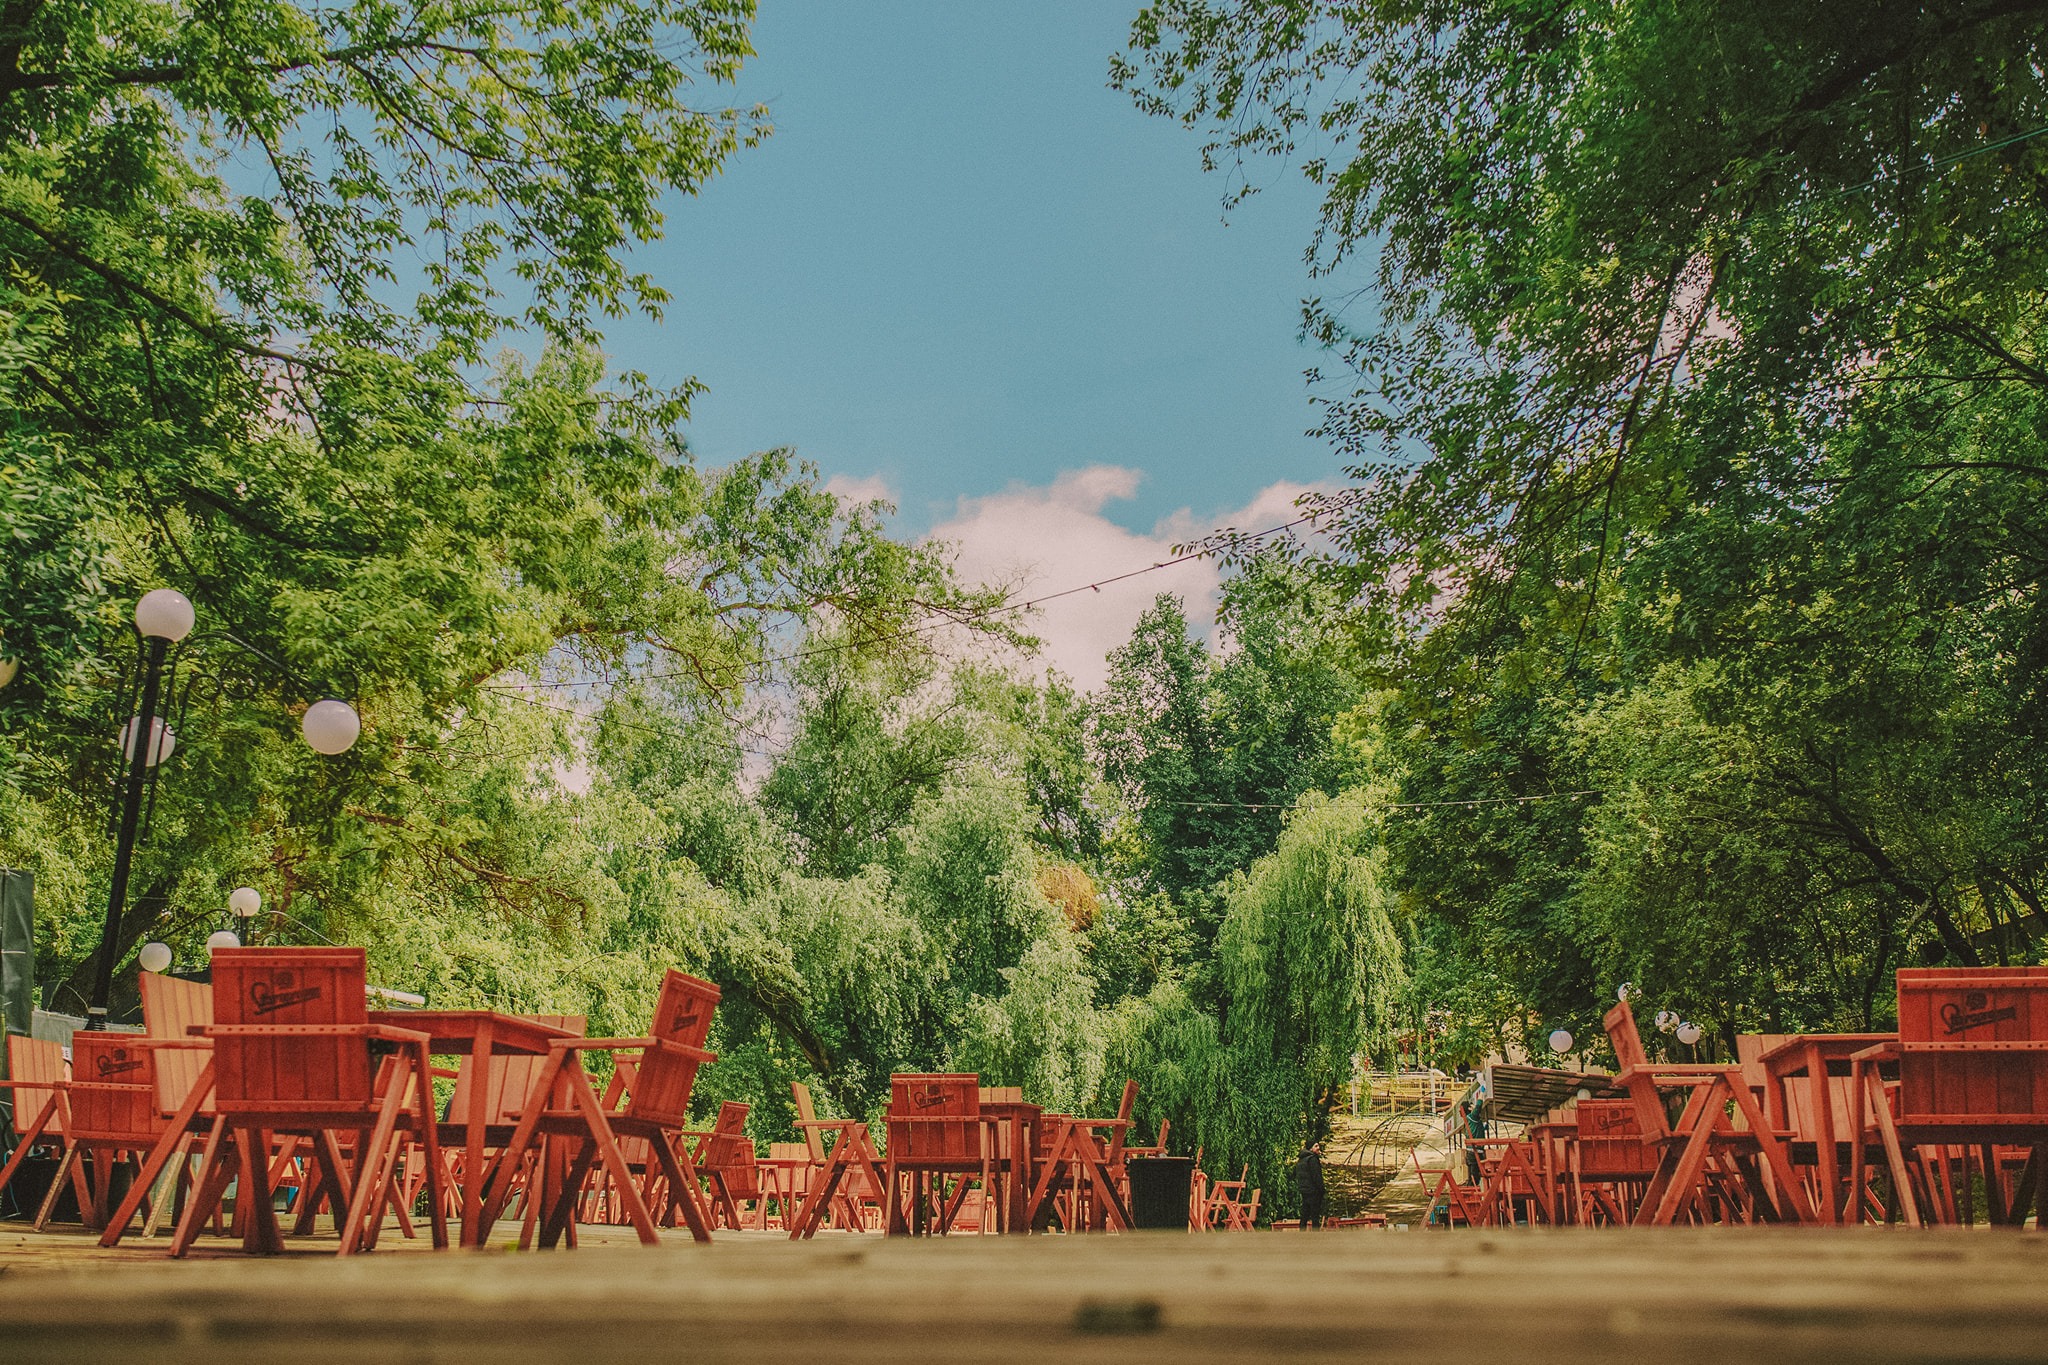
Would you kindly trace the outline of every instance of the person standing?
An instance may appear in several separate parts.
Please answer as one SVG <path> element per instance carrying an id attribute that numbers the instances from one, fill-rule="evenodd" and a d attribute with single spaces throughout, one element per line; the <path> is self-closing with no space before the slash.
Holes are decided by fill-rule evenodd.
<path id="1" fill-rule="evenodd" d="M 1312 1142 L 1305 1147 L 1294 1166 L 1293 1176 L 1299 1198 L 1301 1224 L 1304 1230 L 1324 1226 L 1325 1188 L 1321 1144 Z"/>

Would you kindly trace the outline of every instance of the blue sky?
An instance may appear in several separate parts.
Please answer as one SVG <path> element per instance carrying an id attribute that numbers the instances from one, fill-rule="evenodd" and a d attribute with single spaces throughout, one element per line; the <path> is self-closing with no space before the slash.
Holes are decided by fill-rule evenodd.
<path id="1" fill-rule="evenodd" d="M 1334 458 L 1303 432 L 1312 419 L 1300 374 L 1316 357 L 1295 340 L 1299 299 L 1312 288 L 1301 260 L 1316 202 L 1307 187 L 1275 165 L 1257 169 L 1268 190 L 1221 221 L 1222 178 L 1201 172 L 1198 135 L 1142 113 L 1106 84 L 1107 56 L 1120 47 L 1136 3 L 836 3 L 831 0 L 764 0 L 741 99 L 768 103 L 778 131 L 695 199 L 676 202 L 666 238 L 635 257 L 677 295 L 664 320 L 615 322 L 609 340 L 615 362 L 669 383 L 694 373 L 711 387 L 697 404 L 689 434 L 700 457 L 713 465 L 750 450 L 789 444 L 842 483 L 888 492 L 899 504 L 898 531 L 913 535 L 967 525 L 992 495 L 1052 489 L 1061 475 L 1110 468 L 1119 475 L 1087 485 L 1092 515 L 1151 542 L 1167 519 L 1194 528 L 1248 510 L 1265 490 L 1331 480 Z M 1075 561 L 1102 548 L 1076 545 L 1043 574 L 1085 582 L 1099 565 Z"/>

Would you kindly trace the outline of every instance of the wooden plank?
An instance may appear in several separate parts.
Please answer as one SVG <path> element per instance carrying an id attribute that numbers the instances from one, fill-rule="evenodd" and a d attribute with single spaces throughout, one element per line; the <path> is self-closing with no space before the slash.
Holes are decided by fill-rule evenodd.
<path id="1" fill-rule="evenodd" d="M 1461 1354 L 1528 1365 L 1643 1358 L 1673 1365 L 1765 1358 L 1779 1365 L 1838 1360 L 1889 1362 L 2039 1358 L 2048 1309 L 2037 1289 L 2048 1269 L 2048 1242 L 2009 1232 L 1875 1233 L 1730 1229 L 1397 1233 L 1369 1230 L 1296 1236 L 967 1239 L 889 1242 L 828 1235 L 808 1244 L 741 1235 L 693 1249 L 678 1232 L 653 1251 L 630 1246 L 631 1232 L 589 1228 L 576 1256 L 420 1256 L 400 1247 L 345 1268 L 312 1258 L 137 1266 L 137 1252 L 104 1253 L 118 1262 L 38 1262 L 13 1248 L 63 1240 L 0 1229 L 0 1311 L 11 1355 L 82 1362 L 332 1362 L 387 1358 L 518 1364 L 576 1357 L 612 1361 L 828 1359 L 856 1364 L 912 1359 L 1061 1361 L 1443 1360 L 1449 1342 Z"/>

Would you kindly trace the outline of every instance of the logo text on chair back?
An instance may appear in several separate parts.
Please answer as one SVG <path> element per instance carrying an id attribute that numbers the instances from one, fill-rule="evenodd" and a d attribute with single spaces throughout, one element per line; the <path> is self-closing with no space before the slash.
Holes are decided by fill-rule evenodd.
<path id="1" fill-rule="evenodd" d="M 272 974 L 269 980 L 259 978 L 250 984 L 249 991 L 254 1013 L 260 1016 L 318 999 L 322 993 L 320 986 L 297 986 L 297 973 L 289 971 L 280 971 Z"/>
<path id="2" fill-rule="evenodd" d="M 1972 991 L 1965 994 L 1961 1002 L 1949 1001 L 1942 1004 L 1939 1011 L 1946 1033 L 1951 1036 L 1992 1023 L 2017 1018 L 2017 1006 L 1992 1007 L 1989 993 L 1981 991 Z"/>

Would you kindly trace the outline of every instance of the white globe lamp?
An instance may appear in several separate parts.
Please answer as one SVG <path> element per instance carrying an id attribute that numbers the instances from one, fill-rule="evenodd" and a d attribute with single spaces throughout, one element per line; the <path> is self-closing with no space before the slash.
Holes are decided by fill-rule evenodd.
<path id="1" fill-rule="evenodd" d="M 242 919 L 247 919 L 256 915 L 261 909 L 262 897 L 255 888 L 244 886 L 233 890 L 228 897 L 228 905 L 233 914 Z"/>
<path id="2" fill-rule="evenodd" d="M 143 945 L 138 954 L 138 962 L 143 970 L 153 973 L 161 973 L 169 967 L 172 961 L 172 951 L 168 945 L 161 942 L 152 941 Z"/>
<path id="3" fill-rule="evenodd" d="M 152 716 L 150 720 L 148 751 L 145 757 L 145 766 L 153 768 L 172 755 L 176 746 L 176 734 L 162 717 Z M 137 748 L 139 728 L 139 717 L 131 717 L 122 727 L 119 739 L 120 748 L 125 760 L 132 762 Z"/>
<path id="4" fill-rule="evenodd" d="M 1631 983 L 1624 982 L 1617 988 L 1617 1000 L 1623 1002 L 1630 1000 L 1633 992 Z"/>
<path id="5" fill-rule="evenodd" d="M 1667 1010 L 1659 1010 L 1655 1017 L 1655 1024 L 1660 1032 L 1670 1033 L 1680 1021 L 1678 1016 L 1674 1012 Z"/>
<path id="6" fill-rule="evenodd" d="M 210 934 L 206 941 L 206 945 L 210 951 L 215 949 L 240 947 L 241 941 L 235 931 L 224 929 Z"/>
<path id="7" fill-rule="evenodd" d="M 1560 1028 L 1552 1032 L 1549 1036 L 1548 1041 L 1550 1048 L 1553 1052 L 1561 1054 L 1570 1052 L 1575 1041 L 1573 1036 L 1568 1030 Z"/>
<path id="8" fill-rule="evenodd" d="M 1704 1033 L 1697 1024 L 1688 1021 L 1678 1024 L 1675 1031 L 1676 1036 L 1681 1043 L 1691 1046 L 1699 1042 Z"/>
<path id="9" fill-rule="evenodd" d="M 16 677 L 19 667 L 18 660 L 11 657 L 0 656 L 0 689 L 6 686 Z"/>
<path id="10" fill-rule="evenodd" d="M 354 708 L 344 701 L 323 698 L 309 706 L 301 721 L 302 734 L 309 746 L 323 755 L 337 755 L 347 750 L 355 743 L 361 732 L 360 718 Z"/>
<path id="11" fill-rule="evenodd" d="M 144 637 L 174 642 L 181 640 L 192 631 L 196 619 L 194 607 L 186 596 L 172 589 L 157 589 L 146 594 L 138 601 L 134 616 L 136 627 Z"/>

